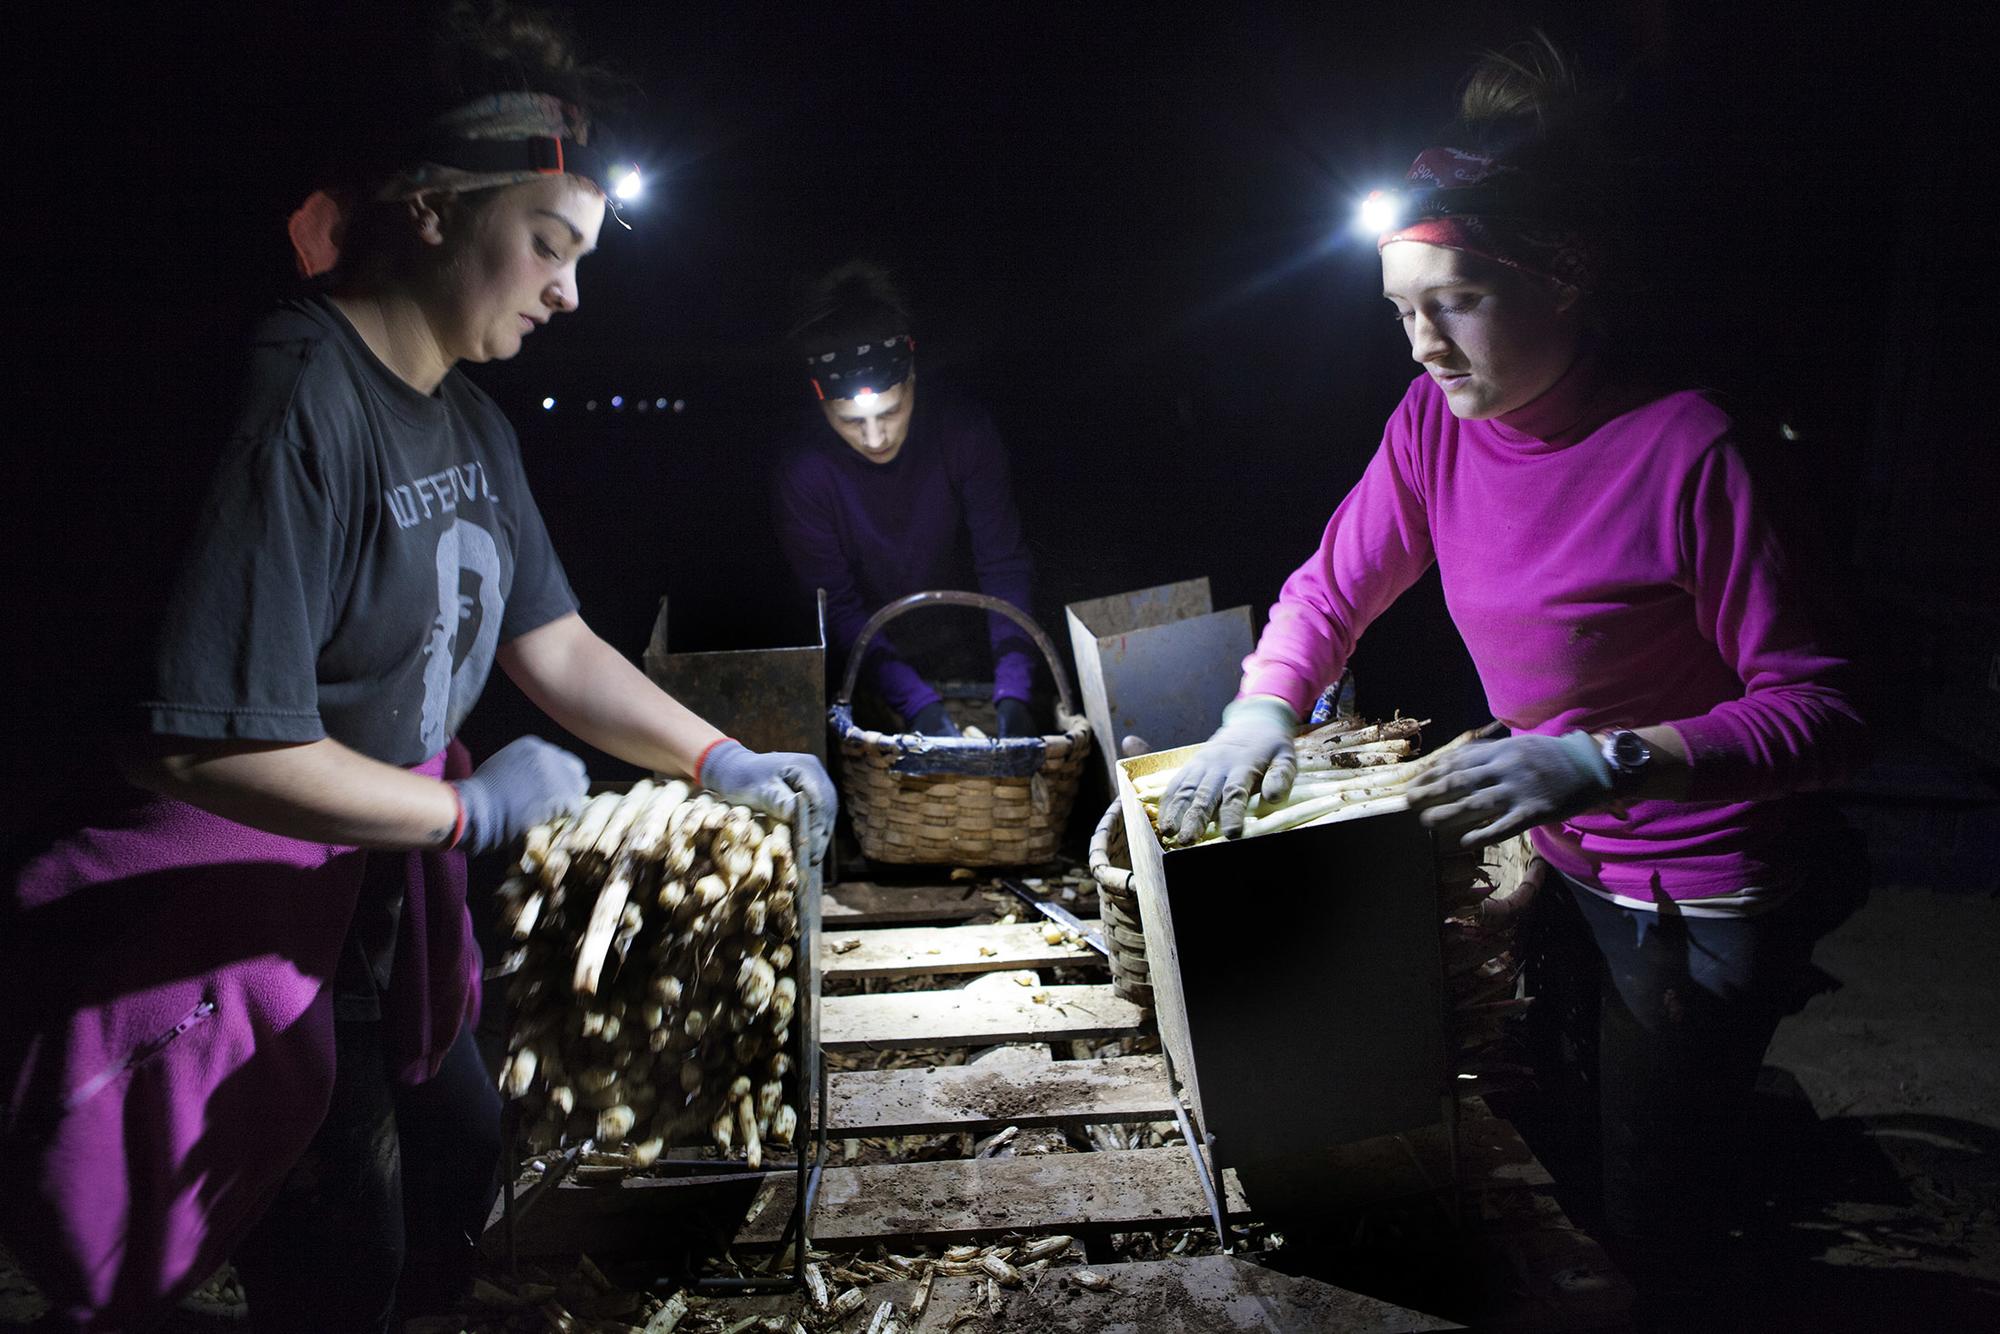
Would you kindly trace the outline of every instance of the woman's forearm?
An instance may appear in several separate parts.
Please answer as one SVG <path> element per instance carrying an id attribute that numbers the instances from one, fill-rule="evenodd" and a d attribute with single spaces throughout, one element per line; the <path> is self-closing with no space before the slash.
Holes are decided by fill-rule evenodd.
<path id="1" fill-rule="evenodd" d="M 134 784 L 254 828 L 307 841 L 384 850 L 406 850 L 441 847 L 452 837 L 458 806 L 447 784 L 368 758 L 331 739 L 308 743 L 157 743 L 129 748 L 120 758 L 121 772 Z"/>
<path id="2" fill-rule="evenodd" d="M 513 681 L 555 722 L 591 745 L 638 767 L 671 774 L 690 775 L 703 750 L 724 734 L 660 689 L 625 657 L 587 628 L 581 619 L 571 614 L 501 646 L 497 659 Z"/>

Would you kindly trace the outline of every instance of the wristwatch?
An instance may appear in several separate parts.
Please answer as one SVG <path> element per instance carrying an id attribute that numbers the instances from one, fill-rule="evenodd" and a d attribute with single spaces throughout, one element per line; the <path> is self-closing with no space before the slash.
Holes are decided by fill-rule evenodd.
<path id="1" fill-rule="evenodd" d="M 1630 730 L 1617 730 L 1606 735 L 1601 742 L 1601 753 L 1611 771 L 1614 791 L 1623 794 L 1632 792 L 1641 784 L 1653 757 L 1653 750 L 1642 737 Z"/>

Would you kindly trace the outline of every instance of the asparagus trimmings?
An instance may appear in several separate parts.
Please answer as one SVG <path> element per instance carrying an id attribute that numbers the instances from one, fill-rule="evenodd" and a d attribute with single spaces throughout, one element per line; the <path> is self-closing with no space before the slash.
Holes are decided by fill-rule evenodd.
<path id="1" fill-rule="evenodd" d="M 531 830 L 518 869 L 501 889 L 504 919 L 518 945 L 508 961 L 513 1019 L 501 1089 L 525 1103 L 532 1151 L 590 1137 L 606 1144 L 632 1141 L 631 1161 L 646 1166 L 671 1142 L 705 1132 L 725 1153 L 739 1147 L 756 1167 L 765 1144 L 788 1144 L 798 1125 L 790 1090 L 788 1045 L 799 986 L 789 975 L 799 940 L 797 867 L 789 829 L 680 783 L 639 782 L 627 793 L 594 796 L 576 816 Z"/>

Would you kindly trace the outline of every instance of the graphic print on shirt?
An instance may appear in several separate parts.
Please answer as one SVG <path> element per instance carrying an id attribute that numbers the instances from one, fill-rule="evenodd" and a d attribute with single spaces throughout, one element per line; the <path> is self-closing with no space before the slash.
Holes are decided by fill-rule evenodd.
<path id="1" fill-rule="evenodd" d="M 504 605 L 499 548 L 489 531 L 460 517 L 441 533 L 436 550 L 437 610 L 425 650 L 424 695 L 420 721 L 422 743 L 430 754 L 442 750 L 470 710 L 490 670 L 498 642 Z"/>

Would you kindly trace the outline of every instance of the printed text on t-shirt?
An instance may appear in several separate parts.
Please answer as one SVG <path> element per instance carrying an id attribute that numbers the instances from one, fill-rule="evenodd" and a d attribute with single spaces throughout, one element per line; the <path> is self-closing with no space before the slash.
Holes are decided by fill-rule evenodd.
<path id="1" fill-rule="evenodd" d="M 438 515 L 453 513 L 461 501 L 496 500 L 483 466 L 475 461 L 445 469 L 388 489 L 385 497 L 400 527 L 408 529 Z"/>

